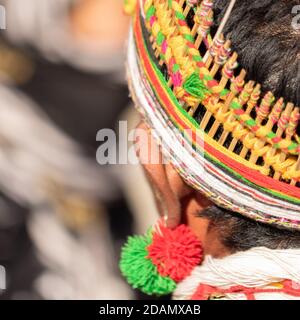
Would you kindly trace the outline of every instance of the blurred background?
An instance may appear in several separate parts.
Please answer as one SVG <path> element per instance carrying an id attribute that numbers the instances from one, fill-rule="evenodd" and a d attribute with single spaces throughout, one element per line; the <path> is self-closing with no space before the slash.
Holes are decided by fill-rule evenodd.
<path id="1" fill-rule="evenodd" d="M 129 22 L 122 9 L 123 0 L 0 0 L 6 12 L 6 30 L 0 30 L 0 264 L 6 268 L 7 289 L 0 292 L 0 299 L 133 299 L 144 298 L 128 286 L 120 274 L 118 264 L 121 246 L 130 234 L 143 232 L 157 219 L 152 197 L 139 165 L 99 165 L 96 160 L 96 152 L 102 142 L 96 141 L 96 133 L 105 127 L 118 131 L 118 121 L 123 120 L 128 121 L 128 128 L 134 128 L 140 120 L 130 101 L 126 82 L 125 67 L 126 44 Z"/>

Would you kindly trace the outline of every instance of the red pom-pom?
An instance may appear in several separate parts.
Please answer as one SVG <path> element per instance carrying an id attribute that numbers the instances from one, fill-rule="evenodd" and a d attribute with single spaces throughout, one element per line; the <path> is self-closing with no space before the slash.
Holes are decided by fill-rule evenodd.
<path id="1" fill-rule="evenodd" d="M 176 282 L 182 281 L 185 278 L 190 275 L 192 270 L 202 262 L 203 253 L 201 243 L 197 237 L 194 234 L 190 228 L 185 225 L 180 225 L 174 230 L 167 228 L 161 224 L 158 231 L 154 231 L 152 243 L 148 248 L 149 255 L 148 256 L 156 266 L 160 275 L 169 277 Z"/>

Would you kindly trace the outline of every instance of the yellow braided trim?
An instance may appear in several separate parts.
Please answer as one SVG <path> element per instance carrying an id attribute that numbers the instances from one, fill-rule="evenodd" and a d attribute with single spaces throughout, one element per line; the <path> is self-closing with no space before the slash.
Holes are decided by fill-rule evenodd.
<path id="1" fill-rule="evenodd" d="M 190 65 L 187 66 L 188 70 L 186 70 L 185 75 L 188 75 L 185 79 L 197 70 L 198 70 L 200 74 L 205 75 L 210 75 L 210 74 L 209 70 L 205 67 L 198 68 L 195 61 L 190 58 L 196 56 L 201 57 L 199 52 L 196 48 L 192 48 L 186 45 L 185 46 L 182 51 L 177 53 L 184 55 L 183 56 L 183 58 L 190 60 L 192 67 L 192 69 L 190 69 Z M 178 29 L 181 36 L 185 43 L 185 45 L 187 41 L 184 37 L 184 35 L 188 35 L 192 36 L 192 34 L 191 29 L 187 26 L 182 26 L 178 24 Z M 173 10 L 179 12 L 183 15 L 183 9 L 179 4 L 177 1 L 172 1 L 172 6 Z M 224 89 L 220 86 L 216 86 L 212 88 L 211 89 L 212 93 L 219 93 Z M 207 82 L 205 79 L 204 82 L 207 86 Z M 182 57 L 178 57 L 179 60 Z M 175 57 L 177 58 L 176 54 Z M 185 70 L 185 65 L 184 68 Z"/>
<path id="2" fill-rule="evenodd" d="M 162 3 L 158 0 L 147 0 L 145 3 L 145 12 L 153 5 L 156 10 L 156 16 L 157 20 L 153 23 L 152 28 L 148 23 L 147 25 L 149 32 L 150 30 L 155 39 L 160 31 L 166 38 L 167 45 L 167 49 L 164 55 L 166 64 L 169 64 L 171 59 L 175 58 L 176 63 L 180 66 L 180 72 L 183 78 L 183 80 L 188 78 L 195 70 L 195 66 L 193 62 L 190 57 L 186 55 L 186 41 L 181 35 L 177 35 L 176 32 L 178 27 L 175 23 L 173 16 L 173 12 L 168 6 L 167 2 L 162 2 Z M 190 106 L 194 106 L 199 103 L 199 99 L 188 94 L 186 92 L 182 87 L 177 87 L 173 90 L 177 99 L 182 99 Z M 162 49 L 160 46 L 156 46 L 157 50 L 162 54 Z"/>

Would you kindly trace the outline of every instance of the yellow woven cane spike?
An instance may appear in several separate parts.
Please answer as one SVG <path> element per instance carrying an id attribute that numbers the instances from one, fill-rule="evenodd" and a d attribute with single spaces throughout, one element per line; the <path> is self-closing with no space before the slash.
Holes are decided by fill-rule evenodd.
<path id="1" fill-rule="evenodd" d="M 225 78 L 230 79 L 234 76 L 234 71 L 238 66 L 238 64 L 236 60 L 237 59 L 237 55 L 235 52 L 229 59 L 227 62 L 224 66 L 222 70 L 222 74 Z"/>
<path id="2" fill-rule="evenodd" d="M 281 113 L 284 107 L 284 102 L 283 98 L 280 98 L 276 103 L 272 110 L 270 117 L 270 121 L 272 125 L 276 124 L 279 121 Z"/>
<path id="3" fill-rule="evenodd" d="M 259 137 L 261 132 L 261 136 L 265 136 L 267 132 L 271 130 L 274 125 L 278 122 L 280 115 L 284 105 L 284 101 L 281 97 L 276 103 L 272 110 L 268 121 L 265 127 L 261 127 L 257 135 L 258 135 Z M 258 157 L 262 155 L 263 154 L 258 154 L 258 152 L 253 152 L 249 160 L 251 162 L 256 163 Z M 266 141 L 262 138 L 259 144 L 258 148 L 262 148 L 266 145 Z"/>
<path id="4" fill-rule="evenodd" d="M 217 63 L 219 65 L 224 65 L 228 60 L 230 56 L 231 50 L 231 43 L 230 41 L 226 41 L 223 45 L 222 43 L 218 50 L 215 59 L 215 63 Z"/>
<path id="5" fill-rule="evenodd" d="M 296 132 L 297 127 L 299 122 L 300 115 L 299 110 L 299 108 L 295 108 L 292 113 L 290 119 L 288 126 L 286 130 L 286 135 L 288 139 L 291 139 L 294 135 Z"/>
<path id="6" fill-rule="evenodd" d="M 246 84 L 238 99 L 239 99 L 239 103 L 243 106 L 248 102 L 254 89 L 253 88 L 253 82 L 251 81 L 247 83 Z"/>
<path id="7" fill-rule="evenodd" d="M 273 103 L 275 99 L 274 95 L 270 92 L 268 92 L 264 97 L 262 101 L 260 106 L 256 108 L 257 116 L 257 120 L 259 123 L 263 121 L 263 120 L 267 118 L 270 112 L 271 106 Z"/>
<path id="8" fill-rule="evenodd" d="M 261 86 L 258 84 L 257 84 L 252 93 L 250 99 L 248 103 L 248 107 L 247 108 L 248 110 L 254 108 L 256 105 L 260 97 L 261 91 Z"/>
<path id="9" fill-rule="evenodd" d="M 209 33 L 210 28 L 213 22 L 213 11 L 212 9 L 213 5 L 213 1 L 211 0 L 205 0 L 207 1 L 202 1 L 200 5 L 197 9 L 194 18 L 196 20 L 194 20 L 197 25 L 197 33 L 203 38 L 205 38 Z"/>
<path id="10" fill-rule="evenodd" d="M 236 125 L 232 132 L 233 139 L 229 147 L 229 150 L 232 151 L 234 150 L 239 140 L 243 140 L 241 139 L 248 134 L 249 130 L 242 125 L 239 121 L 235 120 Z M 245 86 L 238 98 L 238 103 L 242 106 L 244 106 L 250 99 L 252 93 L 254 89 L 254 83 L 253 81 L 249 81 Z M 232 114 L 230 118 L 235 119 L 232 109 Z M 249 114 L 249 110 L 245 112 Z"/>
<path id="11" fill-rule="evenodd" d="M 244 77 L 239 75 L 239 76 L 235 77 L 237 78 L 232 79 L 232 82 L 230 88 L 231 92 L 232 92 L 236 95 L 240 93 L 241 92 L 242 92 L 245 82 Z"/>

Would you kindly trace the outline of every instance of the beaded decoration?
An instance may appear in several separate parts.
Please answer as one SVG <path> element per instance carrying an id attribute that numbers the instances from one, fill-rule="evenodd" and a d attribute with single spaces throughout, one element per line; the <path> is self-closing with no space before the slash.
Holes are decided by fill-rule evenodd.
<path id="1" fill-rule="evenodd" d="M 193 134 L 181 138 L 189 142 L 197 152 L 195 156 L 206 162 L 203 168 L 211 174 L 211 184 L 213 177 L 225 185 L 222 190 L 216 185 L 211 185 L 193 168 L 186 164 L 186 159 L 178 159 L 177 150 L 172 151 L 173 164 L 188 183 L 208 196 L 219 205 L 241 213 L 253 219 L 267 223 L 274 223 L 287 228 L 300 228 L 300 144 L 296 131 L 300 117 L 299 108 L 281 98 L 277 99 L 271 92 L 262 92 L 261 85 L 247 78 L 247 71 L 238 67 L 238 53 L 231 51 L 231 41 L 222 34 L 222 28 L 213 33 L 211 27 L 213 23 L 213 0 L 194 1 L 190 0 L 141 0 L 136 2 L 133 24 L 134 51 L 141 84 L 135 86 L 135 79 L 138 75 L 132 73 L 129 66 L 129 80 L 132 94 L 149 124 L 157 130 L 158 119 L 169 126 L 162 130 L 182 132 L 186 129 L 191 129 Z M 197 144 L 197 137 L 200 130 L 204 137 L 204 147 Z M 142 101 L 141 95 L 148 96 L 146 103 Z M 152 104 L 151 111 L 147 111 L 147 105 Z M 232 7 L 235 1 L 229 3 Z"/>

